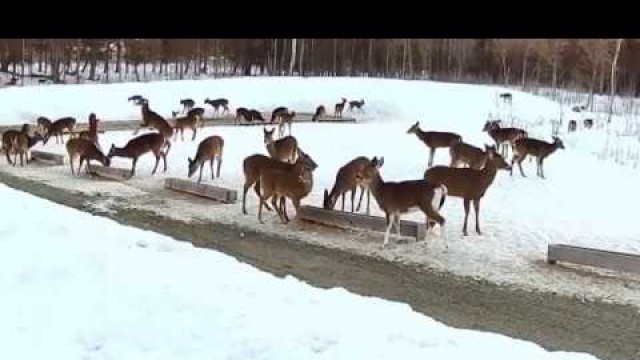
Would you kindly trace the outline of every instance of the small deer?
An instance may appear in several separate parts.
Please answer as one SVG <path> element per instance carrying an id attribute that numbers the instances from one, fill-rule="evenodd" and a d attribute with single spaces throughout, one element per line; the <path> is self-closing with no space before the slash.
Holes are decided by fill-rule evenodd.
<path id="1" fill-rule="evenodd" d="M 273 124 L 277 119 L 279 123 L 281 114 L 286 113 L 289 111 L 287 107 L 281 106 L 279 107 L 278 107 L 273 110 L 270 122 L 270 124 Z"/>
<path id="2" fill-rule="evenodd" d="M 591 129 L 593 126 L 593 119 L 585 119 L 583 122 L 584 127 L 587 129 Z"/>
<path id="3" fill-rule="evenodd" d="M 36 122 L 37 126 L 45 135 L 48 133 L 51 126 L 52 122 L 51 120 L 45 117 L 42 116 L 37 118 Z"/>
<path id="4" fill-rule="evenodd" d="M 188 111 L 187 116 L 196 118 L 196 121 L 200 128 L 204 128 L 204 115 L 205 109 L 201 107 L 195 107 Z"/>
<path id="5" fill-rule="evenodd" d="M 418 121 L 407 130 L 407 134 L 414 134 L 430 149 L 430 153 L 428 163 L 428 167 L 431 167 L 433 163 L 433 158 L 437 148 L 448 148 L 452 145 L 462 140 L 461 136 L 455 133 L 448 132 L 422 131 L 419 126 L 419 122 Z"/>
<path id="6" fill-rule="evenodd" d="M 100 162 L 104 167 L 109 167 L 111 162 L 109 157 L 105 156 L 103 152 L 98 147 L 94 141 L 83 138 L 75 138 L 67 140 L 66 147 L 68 155 L 72 176 L 79 176 L 84 161 L 86 161 L 86 165 L 85 169 L 87 174 L 91 174 L 90 160 L 95 160 Z M 80 157 L 79 165 L 76 173 L 74 170 L 74 161 L 76 157 Z"/>
<path id="7" fill-rule="evenodd" d="M 349 101 L 349 110 L 350 112 L 354 110 L 352 109 L 357 109 L 362 112 L 362 108 L 365 103 L 366 102 L 362 99 L 358 101 Z"/>
<path id="8" fill-rule="evenodd" d="M 498 154 L 494 146 L 484 146 L 488 157 L 486 164 L 482 170 L 478 170 L 469 168 L 454 168 L 443 166 L 437 166 L 427 169 L 424 175 L 424 179 L 434 184 L 444 184 L 448 190 L 448 195 L 450 196 L 463 198 L 465 215 L 463 227 L 463 235 L 468 236 L 467 225 L 470 202 L 473 201 L 476 218 L 476 232 L 481 235 L 479 220 L 480 202 L 487 190 L 494 180 L 498 169 L 503 169 L 510 170 L 511 168 L 500 154 Z"/>
<path id="9" fill-rule="evenodd" d="M 316 110 L 313 116 L 312 117 L 312 122 L 316 122 L 318 121 L 320 117 L 324 116 L 326 114 L 326 110 L 324 106 L 325 105 L 319 105 L 316 109 Z"/>
<path id="10" fill-rule="evenodd" d="M 27 150 L 31 148 L 36 144 L 41 141 L 44 143 L 46 143 L 45 139 L 37 130 L 34 136 L 29 136 L 30 127 L 29 124 L 23 124 L 23 125 L 20 131 L 14 130 L 9 130 L 5 131 L 2 135 L 2 149 L 5 153 L 8 163 L 15 166 L 14 162 L 11 160 L 10 155 L 12 152 L 12 145 L 16 137 L 22 135 L 26 136 L 27 140 Z M 31 159 L 27 159 L 27 163 L 29 163 Z M 24 143 L 24 138 L 20 141 Z M 21 151 L 20 147 L 17 148 Z"/>
<path id="11" fill-rule="evenodd" d="M 64 142 L 63 134 L 65 129 L 71 134 L 76 124 L 76 119 L 72 117 L 63 117 L 53 122 L 50 126 L 48 131 L 46 135 L 46 142 L 52 134 L 56 139 L 56 144 L 58 144 L 59 138 L 61 142 Z"/>
<path id="12" fill-rule="evenodd" d="M 124 147 L 118 148 L 113 143 L 108 154 L 109 160 L 115 156 L 119 157 L 132 158 L 132 170 L 129 179 L 133 177 L 135 174 L 136 165 L 139 157 L 145 153 L 152 152 L 156 158 L 156 162 L 151 175 L 155 175 L 159 162 L 161 156 L 164 162 L 164 170 L 166 173 L 167 167 L 166 157 L 171 147 L 171 143 L 167 141 L 163 135 L 158 133 L 148 133 L 139 136 L 128 141 Z"/>
<path id="13" fill-rule="evenodd" d="M 138 104 L 141 105 L 142 119 L 142 123 L 139 128 L 134 131 L 134 136 L 138 133 L 141 128 L 147 127 L 154 128 L 159 131 L 159 133 L 163 135 L 168 142 L 173 135 L 173 127 L 161 116 L 155 112 L 150 109 L 148 100 L 144 99 Z"/>
<path id="14" fill-rule="evenodd" d="M 12 165 L 15 167 L 17 164 L 17 160 L 18 154 L 20 157 L 20 166 L 24 166 L 24 162 L 25 156 L 28 164 L 29 160 L 28 158 L 29 142 L 29 135 L 24 132 L 20 132 L 16 134 L 11 138 L 10 151 L 15 154 L 14 159 Z"/>
<path id="15" fill-rule="evenodd" d="M 500 151 L 503 156 L 507 156 L 508 152 L 507 144 L 511 145 L 512 149 L 515 141 L 521 138 L 525 138 L 529 135 L 525 130 L 511 127 L 507 128 L 503 128 L 500 126 L 501 120 L 488 120 L 483 127 L 483 131 L 487 132 L 494 141 L 497 149 L 502 150 Z"/>
<path id="16" fill-rule="evenodd" d="M 553 142 L 549 143 L 541 140 L 530 138 L 517 139 L 515 143 L 514 154 L 511 164 L 517 163 L 520 170 L 521 176 L 525 177 L 521 164 L 528 154 L 533 157 L 536 157 L 536 175 L 544 179 L 543 165 L 544 159 L 553 153 L 558 149 L 565 149 L 564 145 L 561 139 L 555 136 L 552 136 Z M 512 168 L 511 170 L 511 176 L 512 174 Z"/>
<path id="17" fill-rule="evenodd" d="M 576 120 L 570 120 L 568 124 L 568 132 L 575 132 L 577 128 L 577 124 Z"/>
<path id="18" fill-rule="evenodd" d="M 245 158 L 243 162 L 243 169 L 245 180 L 243 190 L 243 200 L 242 210 L 243 214 L 247 215 L 246 206 L 246 195 L 250 187 L 253 186 L 256 194 L 259 198 L 261 197 L 260 190 L 260 175 L 263 169 L 269 168 L 274 169 L 290 170 L 294 168 L 294 163 L 283 162 L 273 158 L 271 158 L 262 154 L 254 154 Z M 265 207 L 270 211 L 271 209 L 267 203 L 265 203 Z"/>
<path id="19" fill-rule="evenodd" d="M 98 129 L 99 119 L 97 119 L 95 113 L 91 113 L 88 118 L 89 126 L 89 130 L 82 131 L 78 134 L 78 138 L 85 139 L 94 142 L 99 149 L 101 149 L 99 144 L 98 133 Z"/>
<path id="20" fill-rule="evenodd" d="M 238 124 L 238 123 L 240 119 L 244 119 L 246 121 L 250 122 L 252 121 L 252 117 L 250 112 L 247 108 L 241 107 L 236 109 L 236 115 L 234 119 L 234 124 Z"/>
<path id="21" fill-rule="evenodd" d="M 185 128 L 190 128 L 192 131 L 192 141 L 194 141 L 196 137 L 196 133 L 198 120 L 197 115 L 186 115 L 188 116 L 180 117 L 175 119 L 174 132 L 174 140 L 177 139 L 178 131 L 180 134 L 181 140 L 184 141 L 183 133 Z"/>
<path id="22" fill-rule="evenodd" d="M 301 150 L 300 154 L 292 169 L 288 170 L 267 167 L 262 169 L 259 180 L 261 185 L 262 193 L 260 197 L 260 204 L 258 214 L 259 223 L 263 223 L 262 216 L 262 209 L 268 199 L 272 198 L 272 204 L 284 224 L 290 221 L 286 212 L 285 202 L 288 197 L 293 203 L 297 213 L 299 213 L 300 201 L 309 194 L 313 186 L 313 172 L 318 166 L 312 158 Z M 280 198 L 280 206 L 275 202 Z"/>
<path id="23" fill-rule="evenodd" d="M 482 150 L 482 149 L 460 141 L 450 146 L 449 150 L 451 158 L 450 167 L 456 167 L 461 163 L 468 166 L 473 169 L 480 170 L 485 166 L 487 159 L 487 153 Z"/>
<path id="24" fill-rule="evenodd" d="M 351 191 L 351 212 L 354 212 L 355 198 L 358 186 L 361 190 L 359 201 L 355 211 L 359 211 L 365 191 L 367 192 L 367 208 L 366 213 L 370 215 L 370 190 L 360 180 L 357 175 L 370 163 L 370 159 L 363 156 L 355 158 L 340 168 L 337 173 L 334 184 L 330 193 L 325 188 L 324 193 L 323 208 L 328 209 L 333 209 L 339 196 L 342 200 L 342 211 L 345 212 L 345 196 L 347 192 Z"/>
<path id="25" fill-rule="evenodd" d="M 280 161 L 294 163 L 299 151 L 297 139 L 291 135 L 275 140 L 273 136 L 275 129 L 267 130 L 263 128 L 264 136 L 264 143 L 270 157 Z"/>
<path id="26" fill-rule="evenodd" d="M 184 99 L 180 100 L 180 105 L 184 106 L 183 107 L 183 113 L 187 113 L 190 110 L 195 106 L 195 102 L 193 99 L 187 98 L 188 99 Z"/>
<path id="27" fill-rule="evenodd" d="M 504 101 L 505 102 L 511 103 L 512 101 L 512 94 L 508 92 L 504 93 L 502 93 L 499 95 L 500 99 Z"/>
<path id="28" fill-rule="evenodd" d="M 253 109 L 249 111 L 249 115 L 251 118 L 252 119 L 248 121 L 256 121 L 258 120 L 262 122 L 263 123 L 267 122 L 266 121 L 262 115 L 262 113 L 257 110 Z"/>
<path id="29" fill-rule="evenodd" d="M 279 118 L 278 131 L 279 136 L 281 139 L 284 135 L 285 131 L 285 126 L 288 125 L 289 133 L 290 136 L 291 134 L 291 128 L 293 120 L 296 116 L 296 112 L 294 111 L 289 112 L 281 113 Z"/>
<path id="30" fill-rule="evenodd" d="M 220 171 L 222 160 L 224 144 L 223 138 L 214 134 L 204 139 L 199 145 L 194 159 L 188 158 L 188 177 L 191 177 L 199 166 L 200 172 L 198 182 L 199 184 L 202 179 L 202 174 L 205 161 L 209 160 L 212 180 L 214 179 L 214 175 L 213 164 L 215 159 L 217 159 L 217 172 L 215 177 L 220 177 Z"/>
<path id="31" fill-rule="evenodd" d="M 342 102 L 340 103 L 335 104 L 334 109 L 334 116 L 337 117 L 341 118 L 343 113 L 344 107 L 347 101 L 347 99 L 346 98 L 342 98 Z"/>
<path id="32" fill-rule="evenodd" d="M 220 116 L 219 109 L 221 107 L 224 109 L 222 115 L 229 112 L 228 104 L 229 102 L 226 98 L 222 98 L 211 100 L 207 97 L 204 101 L 205 104 L 208 104 L 214 108 L 214 112 L 215 116 Z"/>
<path id="33" fill-rule="evenodd" d="M 374 157 L 357 176 L 371 191 L 380 208 L 385 212 L 387 225 L 383 244 L 383 248 L 387 245 L 391 228 L 395 224 L 398 241 L 400 237 L 400 216 L 417 208 L 426 215 L 426 224 L 428 229 L 431 218 L 440 225 L 441 235 L 446 237 L 444 228 L 445 220 L 439 213 L 447 196 L 447 187 L 423 180 L 412 180 L 397 182 L 385 182 L 378 171 L 384 165 L 384 158 Z"/>

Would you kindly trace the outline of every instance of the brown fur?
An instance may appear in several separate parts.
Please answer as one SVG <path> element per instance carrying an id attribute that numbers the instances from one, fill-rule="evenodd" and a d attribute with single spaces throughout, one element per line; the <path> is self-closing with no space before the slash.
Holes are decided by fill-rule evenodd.
<path id="1" fill-rule="evenodd" d="M 264 135 L 264 142 L 268 152 L 271 157 L 280 161 L 295 162 L 299 150 L 297 140 L 294 136 L 287 136 L 277 140 L 274 140 L 273 134 L 276 129 L 269 130 L 263 129 Z"/>
<path id="2" fill-rule="evenodd" d="M 319 105 L 316 109 L 316 110 L 313 116 L 312 117 L 312 122 L 314 122 L 318 121 L 320 117 L 325 115 L 326 114 L 326 110 L 324 106 L 323 105 Z"/>
<path id="3" fill-rule="evenodd" d="M 481 149 L 472 145 L 460 141 L 452 145 L 449 149 L 451 160 L 450 167 L 457 167 L 459 163 L 469 166 L 470 168 L 479 170 L 483 168 L 487 160 L 487 154 Z"/>
<path id="4" fill-rule="evenodd" d="M 494 141 L 497 148 L 503 156 L 507 156 L 508 152 L 507 144 L 513 148 L 514 144 L 517 139 L 524 138 L 528 136 L 527 132 L 523 129 L 510 127 L 504 128 L 500 126 L 501 121 L 499 120 L 492 121 L 488 120 L 483 127 L 483 131 L 486 131 L 489 135 Z"/>
<path id="5" fill-rule="evenodd" d="M 196 133 L 198 124 L 198 119 L 197 115 L 188 115 L 188 116 L 176 118 L 174 128 L 174 140 L 178 139 L 177 138 L 178 132 L 180 133 L 181 140 L 184 141 L 184 136 L 183 136 L 185 128 L 190 128 L 192 131 L 192 141 L 194 141 L 196 137 Z"/>
<path id="6" fill-rule="evenodd" d="M 129 179 L 135 175 L 135 170 L 138 158 L 142 155 L 148 152 L 152 152 L 156 158 L 156 162 L 152 174 L 153 176 L 156 172 L 161 156 L 164 162 L 164 171 L 167 170 L 166 156 L 170 149 L 171 143 L 166 141 L 162 134 L 154 133 L 147 133 L 149 134 L 144 134 L 128 141 L 124 147 L 118 148 L 113 145 L 110 150 L 108 156 L 110 159 L 115 156 L 128 158 L 132 158 L 132 170 Z"/>
<path id="7" fill-rule="evenodd" d="M 199 184 L 202 179 L 202 174 L 205 161 L 209 160 L 210 164 L 211 174 L 212 181 L 214 178 L 213 164 L 215 159 L 218 159 L 216 177 L 220 178 L 220 171 L 222 160 L 224 144 L 223 138 L 214 134 L 204 139 L 199 145 L 194 159 L 188 158 L 188 177 L 191 177 L 199 166 L 200 172 L 198 182 Z"/>
<path id="8" fill-rule="evenodd" d="M 341 119 L 344 108 L 344 107 L 348 99 L 342 98 L 342 102 L 340 103 L 335 104 L 334 111 L 334 116 L 336 117 L 340 117 Z"/>
<path id="9" fill-rule="evenodd" d="M 53 122 L 49 128 L 46 137 L 46 142 L 51 135 L 55 136 L 56 140 L 56 144 L 58 144 L 59 137 L 62 142 L 64 142 L 63 134 L 65 129 L 71 134 L 76 124 L 76 119 L 72 117 L 63 117 Z"/>
<path id="10" fill-rule="evenodd" d="M 110 158 L 104 155 L 104 154 L 98 147 L 94 141 L 83 138 L 75 138 L 67 140 L 66 147 L 69 159 L 72 175 L 79 175 L 84 161 L 86 161 L 86 172 L 91 174 L 90 164 L 90 160 L 95 160 L 100 162 L 104 166 L 110 166 Z M 77 172 L 74 172 L 74 161 L 76 157 L 80 157 L 80 160 Z"/>
<path id="11" fill-rule="evenodd" d="M 456 143 L 462 141 L 462 137 L 455 133 L 448 132 L 422 131 L 419 126 L 420 126 L 418 121 L 407 130 L 407 134 L 414 134 L 429 148 L 430 152 L 428 163 L 428 167 L 431 167 L 433 163 L 433 157 L 437 148 L 447 148 Z"/>
<path id="12" fill-rule="evenodd" d="M 528 154 L 537 159 L 536 164 L 537 176 L 544 178 L 543 165 L 544 159 L 553 153 L 558 149 L 564 149 L 564 144 L 559 138 L 554 136 L 553 138 L 554 142 L 550 143 L 544 141 L 531 138 L 525 138 L 516 140 L 515 143 L 514 155 L 511 164 L 517 163 L 521 173 L 521 176 L 525 177 L 521 164 Z M 511 170 L 511 176 L 512 174 L 512 168 Z"/>
<path id="13" fill-rule="evenodd" d="M 285 125 L 288 125 L 289 133 L 290 136 L 291 134 L 291 128 L 293 120 L 296 116 L 296 112 L 294 111 L 289 112 L 291 113 L 287 112 L 280 113 L 279 118 L 279 122 L 278 129 L 279 137 L 283 137 L 284 135 L 285 129 Z"/>
<path id="14" fill-rule="evenodd" d="M 355 158 L 340 168 L 337 173 L 334 184 L 330 193 L 325 188 L 324 193 L 323 207 L 326 209 L 333 209 L 337 201 L 338 197 L 342 197 L 342 206 L 341 210 L 345 212 L 345 196 L 347 192 L 351 191 L 351 212 L 354 212 L 354 206 L 357 189 L 359 186 L 361 190 L 359 201 L 355 211 L 359 211 L 365 191 L 367 192 L 367 208 L 366 213 L 370 214 L 370 190 L 363 184 L 358 176 L 370 162 L 369 158 L 361 156 Z"/>

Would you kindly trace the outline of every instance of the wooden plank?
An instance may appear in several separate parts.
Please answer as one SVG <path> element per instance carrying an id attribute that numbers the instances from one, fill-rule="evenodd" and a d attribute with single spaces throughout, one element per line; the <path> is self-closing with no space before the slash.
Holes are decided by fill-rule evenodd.
<path id="1" fill-rule="evenodd" d="M 551 264 L 555 264 L 558 261 L 604 268 L 626 272 L 640 273 L 640 254 L 633 254 L 609 251 L 581 247 L 559 244 L 549 244 L 548 249 L 547 261 Z"/>
<path id="2" fill-rule="evenodd" d="M 174 178 L 165 178 L 165 188 L 215 200 L 225 203 L 235 203 L 237 200 L 237 191 L 235 190 L 216 186 L 209 184 L 199 183 L 189 180 Z"/>
<path id="3" fill-rule="evenodd" d="M 108 179 L 120 181 L 125 180 L 129 178 L 131 174 L 131 169 L 126 169 L 114 167 L 106 167 L 98 165 L 91 165 L 91 169 L 94 174 Z"/>
<path id="4" fill-rule="evenodd" d="M 57 165 L 64 165 L 64 157 L 66 157 L 62 154 L 52 153 L 43 151 L 35 150 L 31 150 L 31 155 L 32 159 L 40 161 L 43 161 L 56 164 Z"/>
<path id="5" fill-rule="evenodd" d="M 343 228 L 362 229 L 384 232 L 386 231 L 386 219 L 382 217 L 332 210 L 311 206 L 301 206 L 299 215 L 297 215 L 300 219 L 321 224 Z M 425 238 L 426 231 L 425 224 L 406 220 L 401 220 L 400 225 L 400 235 L 415 238 L 417 242 Z M 395 226 L 392 231 L 395 235 Z"/>

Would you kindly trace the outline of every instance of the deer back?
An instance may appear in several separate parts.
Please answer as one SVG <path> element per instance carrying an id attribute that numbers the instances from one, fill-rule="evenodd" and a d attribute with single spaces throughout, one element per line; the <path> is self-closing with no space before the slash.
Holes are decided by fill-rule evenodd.
<path id="1" fill-rule="evenodd" d="M 344 165 L 337 172 L 334 184 L 330 192 L 326 194 L 324 202 L 324 208 L 333 208 L 338 197 L 347 191 L 354 190 L 362 183 L 361 178 L 358 176 L 370 162 L 370 159 L 363 156 L 355 158 Z"/>
<path id="2" fill-rule="evenodd" d="M 195 157 L 195 161 L 198 162 L 204 161 L 218 156 L 222 156 L 223 152 L 224 144 L 224 140 L 221 136 L 213 135 L 208 137 L 201 141 L 198 147 L 197 152 Z"/>
<path id="3" fill-rule="evenodd" d="M 462 142 L 457 142 L 449 148 L 452 164 L 453 166 L 455 162 L 461 162 L 465 164 L 474 169 L 480 169 L 484 167 L 487 159 L 487 154 L 481 149 L 472 145 Z"/>

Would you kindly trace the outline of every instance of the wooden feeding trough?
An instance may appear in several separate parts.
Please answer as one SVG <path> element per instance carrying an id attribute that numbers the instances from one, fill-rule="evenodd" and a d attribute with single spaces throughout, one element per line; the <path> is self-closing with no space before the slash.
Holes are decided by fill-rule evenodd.
<path id="1" fill-rule="evenodd" d="M 198 183 L 188 180 L 175 178 L 165 178 L 165 188 L 206 198 L 226 203 L 235 203 L 237 200 L 237 191 L 235 190 L 216 186 L 209 184 Z"/>
<path id="2" fill-rule="evenodd" d="M 62 154 L 52 153 L 43 151 L 35 150 L 31 150 L 31 158 L 34 160 L 50 163 L 57 165 L 64 165 L 64 155 Z"/>
<path id="3" fill-rule="evenodd" d="M 560 244 L 550 244 L 548 247 L 547 262 L 554 265 L 557 261 L 604 268 L 619 271 L 638 273 L 640 274 L 640 255 L 587 248 Z"/>

